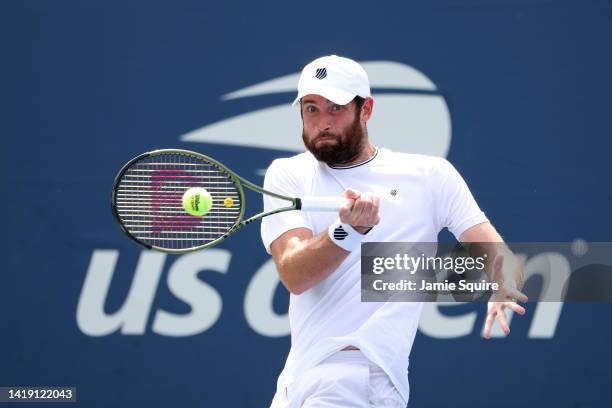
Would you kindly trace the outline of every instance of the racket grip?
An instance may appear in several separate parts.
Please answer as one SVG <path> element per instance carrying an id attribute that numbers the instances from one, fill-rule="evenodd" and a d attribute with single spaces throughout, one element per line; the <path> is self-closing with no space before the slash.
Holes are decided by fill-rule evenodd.
<path id="1" fill-rule="evenodd" d="M 307 196 L 300 198 L 300 205 L 299 209 L 303 211 L 324 211 L 337 212 L 339 208 L 345 205 L 349 201 L 345 198 L 339 197 L 324 197 Z"/>

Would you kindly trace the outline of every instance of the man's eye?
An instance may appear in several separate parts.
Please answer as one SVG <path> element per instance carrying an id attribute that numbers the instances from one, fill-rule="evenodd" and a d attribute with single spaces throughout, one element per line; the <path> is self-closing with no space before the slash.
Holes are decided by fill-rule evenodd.
<path id="1" fill-rule="evenodd" d="M 332 108 L 333 109 L 331 110 L 338 111 L 342 110 L 343 106 L 342 105 L 334 104 Z"/>
<path id="2" fill-rule="evenodd" d="M 310 105 L 311 106 L 307 106 L 306 109 L 307 112 L 315 112 L 316 110 L 316 108 L 314 106 Z"/>

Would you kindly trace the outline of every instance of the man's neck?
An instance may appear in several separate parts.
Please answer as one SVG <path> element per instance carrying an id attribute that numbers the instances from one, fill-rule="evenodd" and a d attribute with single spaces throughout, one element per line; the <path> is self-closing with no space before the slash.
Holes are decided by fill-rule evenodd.
<path id="1" fill-rule="evenodd" d="M 376 154 L 377 148 L 373 144 L 368 141 L 365 146 L 362 150 L 360 154 L 354 159 L 349 162 L 339 165 L 333 164 L 328 164 L 330 167 L 335 168 L 351 167 L 366 162 L 372 158 Z"/>

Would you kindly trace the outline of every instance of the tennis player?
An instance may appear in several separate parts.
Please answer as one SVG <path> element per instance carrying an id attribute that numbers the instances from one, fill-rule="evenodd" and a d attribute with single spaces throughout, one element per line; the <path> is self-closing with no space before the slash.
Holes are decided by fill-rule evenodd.
<path id="1" fill-rule="evenodd" d="M 374 145 L 369 138 L 366 125 L 373 113 L 374 102 L 365 70 L 356 61 L 332 55 L 317 59 L 305 66 L 299 80 L 297 97 L 293 105 L 299 104 L 303 123 L 303 140 L 307 151 L 292 157 L 274 160 L 265 176 L 264 188 L 290 196 L 345 196 L 348 203 L 336 213 L 287 212 L 263 218 L 261 230 L 263 244 L 273 257 L 282 282 L 290 292 L 291 349 L 284 368 L 279 377 L 271 408 L 298 407 L 406 407 L 409 395 L 408 362 L 422 307 L 421 302 L 360 302 L 360 244 L 369 241 L 436 242 L 438 234 L 445 226 L 462 242 L 504 242 L 479 207 L 462 177 L 448 161 L 442 158 L 396 152 Z M 523 315 L 526 310 L 515 302 L 528 300 L 519 290 L 523 271 L 512 255 L 498 249 L 493 264 L 496 273 L 502 273 L 501 268 L 512 271 L 497 299 L 489 303 L 484 333 L 487 339 L 496 316 L 505 334 L 510 332 L 504 313 L 505 307 Z M 264 195 L 265 211 L 281 206 L 276 199 Z"/>

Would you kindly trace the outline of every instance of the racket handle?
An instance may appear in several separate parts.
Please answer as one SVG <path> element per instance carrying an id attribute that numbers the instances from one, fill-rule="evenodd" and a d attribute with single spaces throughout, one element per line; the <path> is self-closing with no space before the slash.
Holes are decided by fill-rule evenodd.
<path id="1" fill-rule="evenodd" d="M 321 211 L 338 211 L 340 207 L 344 206 L 349 200 L 345 198 L 339 197 L 323 197 L 307 196 L 299 199 L 300 204 L 298 208 L 303 211 L 314 211 L 312 212 Z"/>

